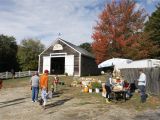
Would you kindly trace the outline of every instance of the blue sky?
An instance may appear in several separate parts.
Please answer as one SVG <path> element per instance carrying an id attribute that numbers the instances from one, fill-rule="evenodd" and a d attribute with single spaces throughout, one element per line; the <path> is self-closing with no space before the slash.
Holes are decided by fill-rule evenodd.
<path id="1" fill-rule="evenodd" d="M 58 37 L 58 33 L 62 34 L 60 37 L 63 39 L 68 41 L 74 44 L 78 45 L 85 42 L 92 42 L 91 36 L 93 31 L 93 27 L 96 23 L 97 17 L 99 13 L 103 10 L 105 3 L 111 1 L 109 0 L 0 0 L 0 34 L 4 34 L 6 35 L 13 36 L 16 38 L 18 45 L 22 39 L 26 38 L 33 38 L 41 40 L 41 42 L 47 46 L 54 41 Z M 148 13 L 151 14 L 154 10 L 155 12 L 155 6 L 160 0 L 137 0 L 137 8 L 145 8 Z"/>

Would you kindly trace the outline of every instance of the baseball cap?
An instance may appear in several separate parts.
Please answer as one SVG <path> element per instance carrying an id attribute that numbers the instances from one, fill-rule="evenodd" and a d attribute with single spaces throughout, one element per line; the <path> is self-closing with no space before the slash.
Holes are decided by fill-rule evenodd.
<path id="1" fill-rule="evenodd" d="M 47 70 L 45 70 L 44 73 L 49 73 L 49 71 Z"/>

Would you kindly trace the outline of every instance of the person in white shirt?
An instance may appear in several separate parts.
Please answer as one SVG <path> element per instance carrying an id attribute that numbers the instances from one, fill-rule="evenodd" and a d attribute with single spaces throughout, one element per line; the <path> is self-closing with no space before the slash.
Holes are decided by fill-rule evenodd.
<path id="1" fill-rule="evenodd" d="M 140 91 L 141 97 L 141 101 L 142 103 L 146 102 L 146 98 L 147 96 L 145 92 L 146 92 L 146 75 L 144 74 L 142 69 L 140 69 L 139 72 L 140 75 L 137 81 L 138 81 L 138 87 Z"/>

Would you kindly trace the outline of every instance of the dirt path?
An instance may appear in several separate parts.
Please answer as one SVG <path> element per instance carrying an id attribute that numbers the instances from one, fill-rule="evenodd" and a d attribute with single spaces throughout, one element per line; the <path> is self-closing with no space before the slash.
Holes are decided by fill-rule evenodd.
<path id="1" fill-rule="evenodd" d="M 54 98 L 48 100 L 47 106 L 45 110 L 40 106 L 39 107 L 39 103 L 32 103 L 31 100 L 31 92 L 29 87 L 20 87 L 16 88 L 12 88 L 2 89 L 0 92 L 0 120 L 53 120 L 103 120 L 136 120 L 159 120 L 160 116 L 160 109 L 152 110 L 148 110 L 141 112 L 136 111 L 132 108 L 126 109 L 114 104 L 105 104 L 101 102 L 103 101 L 96 101 L 95 99 L 91 99 L 82 97 L 77 97 L 76 92 L 79 91 L 78 88 L 71 88 L 69 87 L 63 91 L 61 91 L 61 94 L 57 94 Z"/>

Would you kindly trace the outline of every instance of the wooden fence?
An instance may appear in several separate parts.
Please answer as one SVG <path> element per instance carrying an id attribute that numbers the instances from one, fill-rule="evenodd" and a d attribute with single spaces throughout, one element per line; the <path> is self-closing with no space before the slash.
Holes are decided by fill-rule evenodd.
<path id="1" fill-rule="evenodd" d="M 148 93 L 155 95 L 160 95 L 160 68 L 144 68 L 143 70 L 146 75 L 147 79 L 147 83 L 146 88 Z M 136 81 L 139 77 L 138 69 L 136 68 L 129 68 L 127 69 L 121 69 L 121 74 L 123 75 L 124 79 L 129 81 L 130 82 L 134 82 L 135 79 Z"/>
<path id="2" fill-rule="evenodd" d="M 24 71 L 22 72 L 15 72 L 15 78 L 26 77 L 32 76 L 35 72 L 36 71 Z M 8 79 L 12 78 L 12 73 L 10 72 L 2 72 L 4 73 L 0 73 L 0 78 L 3 79 Z"/>

